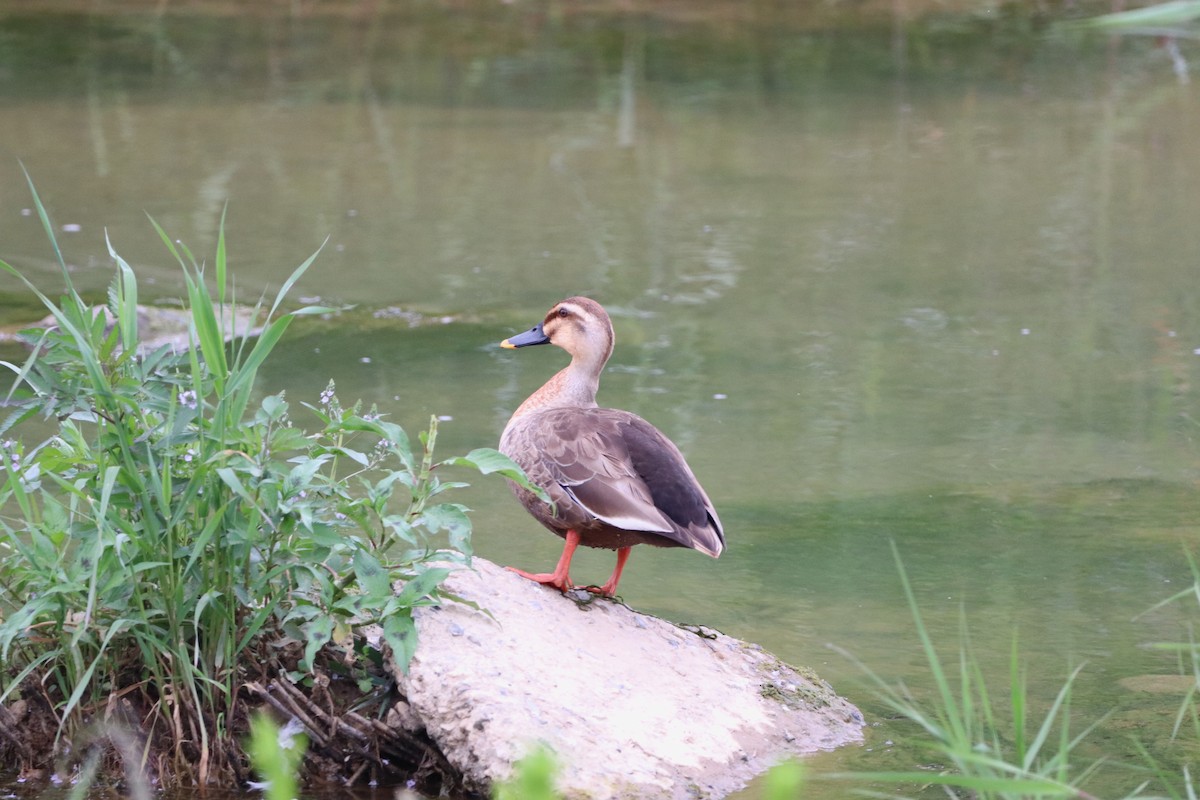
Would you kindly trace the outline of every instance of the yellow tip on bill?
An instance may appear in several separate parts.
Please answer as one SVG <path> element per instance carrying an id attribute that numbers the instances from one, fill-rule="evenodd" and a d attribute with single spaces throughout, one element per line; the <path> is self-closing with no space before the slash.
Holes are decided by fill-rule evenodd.
<path id="1" fill-rule="evenodd" d="M 504 339 L 500 344 L 501 347 L 507 349 L 517 349 L 515 345 L 511 344 L 509 339 Z"/>

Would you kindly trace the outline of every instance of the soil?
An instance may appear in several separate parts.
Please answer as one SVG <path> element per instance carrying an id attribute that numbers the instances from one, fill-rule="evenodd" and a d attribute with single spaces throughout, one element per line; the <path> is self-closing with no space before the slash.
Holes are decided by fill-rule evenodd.
<path id="1" fill-rule="evenodd" d="M 425 736 L 379 723 L 378 718 L 397 701 L 395 686 L 381 666 L 359 659 L 345 660 L 347 655 L 327 646 L 311 676 L 300 685 L 288 678 L 296 666 L 296 656 L 283 647 L 272 659 L 265 648 L 250 660 L 255 674 L 242 681 L 231 718 L 223 721 L 230 734 L 204 751 L 195 745 L 202 737 L 171 730 L 186 714 L 163 719 L 161 699 L 150 696 L 148 683 L 136 675 L 125 675 L 103 705 L 88 710 L 82 722 L 59 741 L 55 691 L 36 678 L 26 680 L 18 699 L 0 707 L 0 773 L 14 772 L 18 781 L 47 784 L 73 780 L 87 760 L 97 758 L 96 784 L 122 791 L 134 783 L 150 788 L 210 785 L 227 787 L 244 786 L 255 778 L 242 744 L 249 731 L 249 719 L 259 708 L 271 711 L 280 724 L 295 716 L 304 723 L 309 742 L 302 773 L 307 783 L 353 786 L 410 784 L 430 797 L 446 792 L 463 797 L 460 777 Z M 359 680 L 376 684 L 380 689 L 363 694 Z M 145 757 L 145 769 L 130 768 Z"/>

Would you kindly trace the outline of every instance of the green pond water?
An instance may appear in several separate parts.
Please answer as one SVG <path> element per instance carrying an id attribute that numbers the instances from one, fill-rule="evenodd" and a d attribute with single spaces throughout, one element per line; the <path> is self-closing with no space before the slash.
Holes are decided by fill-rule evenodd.
<path id="1" fill-rule="evenodd" d="M 417 2 L 323 14 L 315 8 L 104 13 L 0 13 L 0 255 L 51 292 L 60 284 L 17 159 L 35 179 L 80 287 L 101 291 L 112 274 L 103 232 L 140 273 L 144 297 L 178 297 L 181 280 L 144 214 L 210 260 L 224 204 L 231 259 L 243 299 L 254 299 L 329 239 L 294 296 L 356 305 L 339 319 L 300 321 L 261 374 L 262 389 L 313 403 L 331 378 L 344 402 L 362 398 L 414 432 L 438 414 L 442 456 L 495 444 L 511 409 L 565 362 L 560 350 L 500 351 L 497 341 L 536 322 L 556 299 L 581 292 L 604 302 L 619 338 L 599 400 L 644 415 L 679 443 L 722 514 L 729 548 L 718 561 L 691 552 L 636 549 L 620 588 L 635 609 L 718 628 L 818 671 L 872 720 L 867 744 L 813 759 L 818 770 L 906 769 L 928 763 L 839 646 L 887 680 L 926 698 L 932 689 L 892 556 L 897 545 L 932 636 L 955 658 L 961 617 L 998 695 L 1003 697 L 1011 639 L 1018 630 L 1036 712 L 1044 711 L 1071 669 L 1084 663 L 1071 713 L 1079 726 L 1104 718 L 1082 751 L 1112 764 L 1089 787 L 1108 798 L 1137 784 L 1135 739 L 1173 766 L 1195 753 L 1195 743 L 1169 741 L 1178 692 L 1144 692 L 1178 665 L 1146 642 L 1187 639 L 1184 607 L 1142 613 L 1191 582 L 1183 551 L 1196 548 L 1200 364 L 1200 86 L 1179 80 L 1167 52 L 1151 37 L 1088 41 L 1056 35 L 1024 17 L 996 12 L 809 28 L 802 13 L 764 2 L 736 19 L 585 13 L 566 3 L 514 3 L 455 9 Z M 526 516 L 499 481 L 479 481 L 461 498 L 474 508 L 476 552 L 501 563 L 548 570 L 562 545 Z M 0 277 L 0 323 L 41 315 L 11 277 Z M 581 552 L 572 576 L 593 583 L 608 576 L 612 553 Z"/>

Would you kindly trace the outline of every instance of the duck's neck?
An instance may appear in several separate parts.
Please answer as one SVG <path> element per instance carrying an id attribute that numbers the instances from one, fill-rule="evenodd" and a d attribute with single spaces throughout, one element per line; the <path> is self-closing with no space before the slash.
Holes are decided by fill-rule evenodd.
<path id="1" fill-rule="evenodd" d="M 512 418 L 515 419 L 527 413 L 551 407 L 577 407 L 596 408 L 596 397 L 599 381 L 599 374 L 603 367 L 603 363 L 589 363 L 576 358 L 565 368 L 553 376 L 541 387 L 527 398 L 514 413 Z"/>

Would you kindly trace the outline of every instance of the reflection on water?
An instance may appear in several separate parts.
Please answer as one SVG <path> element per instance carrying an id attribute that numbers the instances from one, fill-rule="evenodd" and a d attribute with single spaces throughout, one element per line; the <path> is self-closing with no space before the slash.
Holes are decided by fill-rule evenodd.
<path id="1" fill-rule="evenodd" d="M 102 230 L 140 270 L 150 296 L 172 297 L 181 284 L 143 215 L 146 211 L 200 254 L 211 252 L 216 224 L 228 200 L 231 262 L 245 297 L 274 286 L 329 237 L 298 293 L 359 305 L 340 321 L 302 321 L 262 375 L 264 389 L 312 402 L 332 376 L 344 401 L 362 397 L 412 430 L 443 414 L 439 444 L 446 455 L 494 443 L 510 411 L 564 360 L 549 347 L 516 358 L 494 346 L 566 294 L 591 293 L 612 311 L 619 341 L 600 400 L 647 416 L 679 443 L 720 510 L 731 546 L 719 562 L 678 551 L 636 550 L 621 586 L 633 607 L 717 627 L 815 668 L 878 718 L 883 715 L 854 667 L 824 647 L 835 642 L 886 678 L 929 690 L 889 546 L 896 541 L 935 639 L 952 649 L 963 614 L 988 671 L 1003 680 L 1015 625 L 1042 705 L 1074 665 L 1087 661 L 1074 708 L 1087 721 L 1111 712 L 1093 747 L 1116 761 L 1130 759 L 1129 730 L 1169 762 L 1179 754 L 1167 738 L 1175 697 L 1137 692 L 1121 679 L 1175 669 L 1142 643 L 1184 635 L 1172 609 L 1133 619 L 1188 580 L 1180 548 L 1195 541 L 1196 397 L 1200 320 L 1194 274 L 1200 200 L 1200 105 L 1150 42 L 1080 43 L 1031 34 L 1017 21 L 887 29 L 815 31 L 794 19 L 718 23 L 578 14 L 550 2 L 469 13 L 419 7 L 316 18 L 274 14 L 0 15 L 0 253 L 52 290 L 56 272 L 23 186 L 21 158 L 63 230 L 60 239 L 81 283 L 99 290 L 110 276 Z M 473 489 L 478 552 L 501 563 L 550 566 L 560 544 L 532 525 L 498 482 Z M 908 767 L 917 756 L 884 744 L 904 732 L 884 721 L 868 747 L 826 757 L 827 763 L 864 769 Z M 580 553 L 579 579 L 604 578 L 612 554 Z M 1114 795 L 1126 779 L 1114 774 L 1097 793 Z M 417 313 L 451 322 L 410 326 Z"/>

